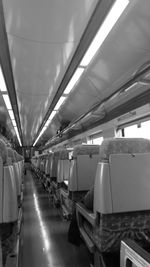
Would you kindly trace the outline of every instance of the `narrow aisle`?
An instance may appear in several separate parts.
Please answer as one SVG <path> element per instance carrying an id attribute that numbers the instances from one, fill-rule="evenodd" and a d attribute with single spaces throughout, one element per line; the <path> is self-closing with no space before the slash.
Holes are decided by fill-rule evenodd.
<path id="1" fill-rule="evenodd" d="M 57 209 L 53 208 L 49 200 L 47 195 L 44 190 L 40 182 L 36 179 L 32 177 L 31 173 L 27 170 L 27 174 L 25 177 L 25 189 L 24 193 L 23 214 L 24 219 L 22 227 L 22 231 L 23 241 L 20 247 L 20 252 L 19 267 L 82 267 L 86 267 L 90 266 L 87 250 L 84 246 L 76 247 L 70 244 L 67 240 L 68 222 L 62 220 L 59 214 Z"/>

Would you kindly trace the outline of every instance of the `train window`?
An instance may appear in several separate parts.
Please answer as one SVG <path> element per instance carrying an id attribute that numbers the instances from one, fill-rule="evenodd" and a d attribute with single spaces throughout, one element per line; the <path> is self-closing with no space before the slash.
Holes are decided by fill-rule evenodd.
<path id="1" fill-rule="evenodd" d="M 93 139 L 93 144 L 99 144 L 100 145 L 102 143 L 103 139 L 103 137 L 101 137 Z"/>
<path id="2" fill-rule="evenodd" d="M 69 160 L 72 160 L 73 155 L 73 151 L 69 152 Z"/>
<path id="3" fill-rule="evenodd" d="M 134 125 L 124 128 L 124 136 L 128 138 L 129 137 L 134 137 L 136 138 L 141 137 L 145 138 L 150 139 L 150 121 L 145 121 L 147 122 L 143 122 L 139 124 Z"/>
<path id="4" fill-rule="evenodd" d="M 102 137 L 92 138 L 94 139 L 90 139 L 86 142 L 89 144 L 94 144 L 97 145 L 95 144 L 101 145 L 102 141 L 103 141 L 103 137 L 101 136 Z"/>
<path id="5" fill-rule="evenodd" d="M 116 131 L 116 137 L 119 138 L 124 136 L 123 133 L 124 129 L 120 129 Z"/>
<path id="6" fill-rule="evenodd" d="M 88 145 L 92 144 L 92 139 L 88 139 L 90 140 L 87 140 L 87 144 L 90 144 Z"/>

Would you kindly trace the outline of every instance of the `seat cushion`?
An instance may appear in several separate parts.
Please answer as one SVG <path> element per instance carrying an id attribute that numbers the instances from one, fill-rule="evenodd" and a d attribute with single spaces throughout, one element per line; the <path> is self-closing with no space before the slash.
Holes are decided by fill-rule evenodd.
<path id="1" fill-rule="evenodd" d="M 76 145 L 73 150 L 73 158 L 76 158 L 78 154 L 79 155 L 88 155 L 93 156 L 91 155 L 99 154 L 99 152 L 100 146 L 98 145 Z"/>
<path id="2" fill-rule="evenodd" d="M 100 217 L 100 222 L 99 227 L 95 227 L 94 230 L 94 234 L 91 238 L 95 241 L 94 242 L 101 252 L 111 252 L 118 251 L 120 250 L 120 246 L 121 240 L 129 238 L 130 239 L 135 240 L 138 244 L 144 248 L 150 247 L 150 211 L 144 211 L 142 212 L 134 212 L 113 214 L 101 214 Z"/>
<path id="3" fill-rule="evenodd" d="M 94 192 L 94 185 L 86 194 L 83 199 L 83 202 L 87 209 L 91 210 L 92 212 L 93 210 L 93 206 Z"/>

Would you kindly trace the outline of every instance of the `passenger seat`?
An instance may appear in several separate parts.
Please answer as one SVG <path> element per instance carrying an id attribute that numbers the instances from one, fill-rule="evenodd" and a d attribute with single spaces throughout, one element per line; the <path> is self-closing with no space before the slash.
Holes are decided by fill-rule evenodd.
<path id="1" fill-rule="evenodd" d="M 100 148 L 99 161 L 96 173 L 94 188 L 93 211 L 87 209 L 83 203 L 77 203 L 76 205 L 77 219 L 80 232 L 82 237 L 90 251 L 94 253 L 96 261 L 100 263 L 104 262 L 104 254 L 107 258 L 114 253 L 119 253 L 121 240 L 128 238 L 135 240 L 143 247 L 150 247 L 150 140 L 139 138 L 117 138 L 115 139 L 105 139 L 102 143 Z"/>
<path id="2" fill-rule="evenodd" d="M 69 171 L 68 188 L 66 189 L 62 188 L 60 189 L 61 203 L 61 207 L 66 218 L 71 217 L 75 207 L 75 203 L 80 200 L 93 185 L 95 177 L 97 165 L 99 157 L 98 157 L 100 146 L 98 145 L 78 145 L 74 147 L 72 152 L 72 156 L 69 167 Z"/>

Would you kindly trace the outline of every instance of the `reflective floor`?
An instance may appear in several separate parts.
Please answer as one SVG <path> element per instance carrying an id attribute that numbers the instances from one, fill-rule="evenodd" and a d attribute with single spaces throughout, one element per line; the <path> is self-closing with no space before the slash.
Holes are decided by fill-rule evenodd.
<path id="1" fill-rule="evenodd" d="M 23 212 L 24 216 L 22 228 L 20 247 L 19 267 L 82 267 L 89 267 L 90 265 L 89 257 L 87 249 L 84 245 L 80 245 L 80 247 L 77 247 L 67 242 L 67 233 L 69 225 L 69 222 L 62 220 L 59 211 L 55 208 L 53 206 L 44 190 L 43 186 L 41 184 L 37 179 L 32 177 L 30 171 L 27 171 L 27 175 L 25 177 L 25 186 L 24 195 Z"/>

